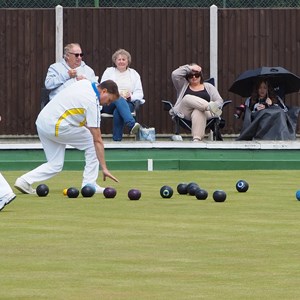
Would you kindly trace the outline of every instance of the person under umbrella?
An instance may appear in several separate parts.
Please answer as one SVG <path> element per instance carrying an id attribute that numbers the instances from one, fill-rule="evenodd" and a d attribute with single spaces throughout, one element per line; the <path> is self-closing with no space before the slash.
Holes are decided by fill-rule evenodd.
<path id="1" fill-rule="evenodd" d="M 296 129 L 297 117 L 299 112 L 299 108 L 294 108 L 289 110 L 280 97 L 275 92 L 272 86 L 266 78 L 258 77 L 254 84 L 251 96 L 246 99 L 244 104 L 245 112 L 243 126 L 240 134 L 237 140 L 296 140 Z"/>
<path id="2" fill-rule="evenodd" d="M 275 88 L 279 89 L 281 99 L 288 94 L 298 92 L 300 89 L 300 77 L 293 73 L 282 67 L 262 67 L 251 70 L 248 70 L 239 75 L 232 85 L 228 90 L 243 97 L 247 97 L 251 96 L 254 84 L 256 83 L 258 78 L 267 79 L 270 84 Z"/>

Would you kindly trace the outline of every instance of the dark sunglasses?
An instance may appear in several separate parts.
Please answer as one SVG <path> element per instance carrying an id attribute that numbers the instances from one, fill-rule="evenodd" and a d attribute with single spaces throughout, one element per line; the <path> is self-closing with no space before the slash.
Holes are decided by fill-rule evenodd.
<path id="1" fill-rule="evenodd" d="M 82 53 L 75 53 L 69 52 L 69 54 L 73 54 L 77 59 L 79 56 L 82 57 L 85 55 Z"/>
<path id="2" fill-rule="evenodd" d="M 202 75 L 199 73 L 193 73 L 195 74 L 191 74 L 187 75 L 188 80 L 189 79 L 192 79 L 193 77 L 198 78 Z"/>

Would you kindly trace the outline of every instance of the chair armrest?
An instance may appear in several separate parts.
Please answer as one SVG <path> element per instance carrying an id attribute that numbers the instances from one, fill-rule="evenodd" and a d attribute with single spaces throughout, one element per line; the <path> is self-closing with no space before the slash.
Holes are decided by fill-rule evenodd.
<path id="1" fill-rule="evenodd" d="M 223 102 L 221 109 L 223 110 L 224 107 L 233 102 L 231 101 L 233 100 L 227 100 Z"/>
<path id="2" fill-rule="evenodd" d="M 173 108 L 173 105 L 170 101 L 166 100 L 162 100 L 163 105 L 163 109 L 166 111 L 168 111 Z"/>
<path id="3" fill-rule="evenodd" d="M 144 104 L 146 102 L 145 99 L 140 99 L 142 100 L 133 100 L 132 102 L 134 106 L 134 111 L 137 112 L 140 108 L 140 106 Z"/>
<path id="4" fill-rule="evenodd" d="M 134 104 L 134 111 L 138 111 L 140 107 L 142 104 L 140 101 L 135 101 Z"/>

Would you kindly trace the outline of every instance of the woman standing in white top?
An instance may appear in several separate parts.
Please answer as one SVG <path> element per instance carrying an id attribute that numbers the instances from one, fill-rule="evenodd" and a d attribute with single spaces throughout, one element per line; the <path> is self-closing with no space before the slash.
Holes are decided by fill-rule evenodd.
<path id="1" fill-rule="evenodd" d="M 123 49 L 118 49 L 112 56 L 113 67 L 108 67 L 104 72 L 101 79 L 101 82 L 109 79 L 114 81 L 117 83 L 121 97 L 109 106 L 103 107 L 102 112 L 113 114 L 113 141 L 122 141 L 123 131 L 125 125 L 131 130 L 131 134 L 136 134 L 140 126 L 135 120 L 131 114 L 135 110 L 135 105 L 144 103 L 143 96 L 143 90 L 140 76 L 136 70 L 129 68 L 131 61 L 131 56 L 129 52 Z"/>

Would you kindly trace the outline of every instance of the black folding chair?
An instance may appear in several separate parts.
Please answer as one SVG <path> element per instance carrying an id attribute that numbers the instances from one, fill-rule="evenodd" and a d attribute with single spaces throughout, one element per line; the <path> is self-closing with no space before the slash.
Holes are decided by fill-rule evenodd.
<path id="1" fill-rule="evenodd" d="M 212 132 L 212 139 L 216 141 L 216 140 L 221 141 L 223 140 L 220 129 L 221 130 L 225 125 L 225 120 L 221 117 L 219 117 L 215 116 L 217 117 L 212 117 L 208 119 L 206 124 L 206 128 L 211 130 Z M 187 129 L 191 131 L 192 122 L 189 120 L 182 118 L 181 118 L 177 115 L 176 115 L 172 118 L 175 123 L 175 135 L 178 137 L 174 139 L 180 140 L 180 131 L 180 127 Z M 165 111 L 169 111 L 173 108 L 173 104 L 169 101 L 165 100 L 162 100 L 163 106 Z M 229 100 L 223 102 L 222 109 L 223 110 L 225 106 L 226 106 L 233 101 Z"/>

